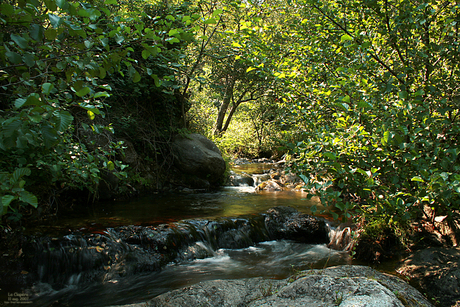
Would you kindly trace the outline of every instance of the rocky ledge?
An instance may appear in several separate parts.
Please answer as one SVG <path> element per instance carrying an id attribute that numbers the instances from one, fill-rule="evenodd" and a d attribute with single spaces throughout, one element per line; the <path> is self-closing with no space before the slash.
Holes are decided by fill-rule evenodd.
<path id="1" fill-rule="evenodd" d="M 156 306 L 172 306 L 176 307 L 187 306 L 303 306 L 320 307 L 333 306 L 347 307 L 356 306 L 397 307 L 434 306 L 415 289 L 399 278 L 391 275 L 381 273 L 369 267 L 345 265 L 323 269 L 302 271 L 288 279 L 278 280 L 255 278 L 232 280 L 217 280 L 204 282 L 188 287 L 168 292 L 158 296 L 149 301 L 138 304 L 125 305 L 125 307 Z"/>

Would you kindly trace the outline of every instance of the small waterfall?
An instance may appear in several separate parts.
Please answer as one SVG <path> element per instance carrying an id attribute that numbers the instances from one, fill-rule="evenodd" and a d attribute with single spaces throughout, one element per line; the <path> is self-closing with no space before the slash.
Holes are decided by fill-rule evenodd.
<path id="1" fill-rule="evenodd" d="M 329 229 L 329 237 L 330 243 L 329 241 L 328 247 L 336 250 L 345 251 L 351 251 L 353 247 L 354 243 L 353 236 L 353 232 L 356 227 L 347 223 L 345 224 L 341 224 L 336 227 L 332 227 L 329 223 L 328 225 Z"/>
<path id="2" fill-rule="evenodd" d="M 123 226 L 109 229 L 100 233 L 67 235 L 60 238 L 39 238 L 29 245 L 27 255 L 34 255 L 28 262 L 29 271 L 37 275 L 37 281 L 50 284 L 57 289 L 73 285 L 108 281 L 136 273 L 157 271 L 172 261 L 176 263 L 215 256 L 217 249 L 238 249 L 247 248 L 261 242 L 273 240 L 290 240 L 301 243 L 328 244 L 328 228 L 324 220 L 317 219 L 289 207 L 275 207 L 262 214 L 249 218 L 223 218 L 215 220 L 190 220 L 156 226 Z"/>

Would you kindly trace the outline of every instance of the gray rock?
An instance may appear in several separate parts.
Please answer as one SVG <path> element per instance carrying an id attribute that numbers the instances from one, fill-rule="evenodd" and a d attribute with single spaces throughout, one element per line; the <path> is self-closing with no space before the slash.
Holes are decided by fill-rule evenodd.
<path id="1" fill-rule="evenodd" d="M 429 302 L 418 291 L 397 277 L 381 273 L 371 268 L 363 266 L 338 266 L 320 270 L 313 270 L 303 271 L 293 277 L 282 280 L 274 280 L 259 278 L 232 280 L 217 280 L 204 282 L 188 287 L 164 293 L 145 303 L 129 305 L 130 306 L 172 306 L 176 307 L 187 306 L 292 306 L 310 306 L 314 307 L 323 306 L 338 306 L 342 307 L 361 306 L 389 307 L 408 306 L 434 306 Z"/>
<path id="2" fill-rule="evenodd" d="M 265 226 L 269 233 L 272 239 L 287 239 L 294 240 L 298 242 L 309 243 L 322 243 L 329 242 L 329 230 L 325 222 L 325 221 L 309 215 L 300 213 L 295 208 L 279 206 L 268 210 L 265 219 Z"/>
<path id="3" fill-rule="evenodd" d="M 172 145 L 172 153 L 174 157 L 174 164 L 184 176 L 180 179 L 186 184 L 193 188 L 207 188 L 210 186 L 218 184 L 222 180 L 226 167 L 220 151 L 214 143 L 202 135 L 196 134 L 191 134 L 187 136 L 177 136 Z"/>
<path id="4" fill-rule="evenodd" d="M 431 298 L 435 299 L 442 306 L 460 306 L 460 269 L 459 265 L 460 259 L 460 248 L 445 248 L 431 247 L 429 248 L 417 251 L 402 261 L 396 271 L 400 274 L 407 276 L 425 293 Z"/>
<path id="5" fill-rule="evenodd" d="M 254 180 L 251 175 L 244 173 L 239 174 L 235 173 L 234 173 L 229 176 L 229 180 L 228 184 L 231 186 L 254 186 Z"/>

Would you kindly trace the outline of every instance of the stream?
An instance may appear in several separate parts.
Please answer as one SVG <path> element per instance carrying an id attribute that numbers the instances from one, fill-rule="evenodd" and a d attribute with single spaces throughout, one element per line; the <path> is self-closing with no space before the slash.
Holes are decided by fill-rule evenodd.
<path id="1" fill-rule="evenodd" d="M 80 275 L 76 274 L 67 279 L 63 287 L 53 288 L 46 280 L 37 283 L 33 288 L 26 291 L 34 306 L 105 306 L 143 302 L 165 292 L 207 280 L 222 279 L 237 279 L 261 276 L 266 278 L 279 279 L 285 278 L 301 270 L 351 263 L 349 253 L 328 248 L 325 244 L 308 244 L 285 240 L 274 240 L 264 241 L 242 248 L 214 248 L 211 243 L 204 240 L 195 243 L 196 247 L 206 251 L 206 256 L 196 259 L 185 259 L 181 261 L 172 261 L 160 270 L 149 271 L 105 277 L 100 280 L 82 283 Z M 304 191 L 256 191 L 254 186 L 243 185 L 224 187 L 218 191 L 201 193 L 192 192 L 156 194 L 128 201 L 104 202 L 99 203 L 74 218 L 61 219 L 58 223 L 39 229 L 41 233 L 52 235 L 59 233 L 96 233 L 120 226 L 134 225 L 147 227 L 187 220 L 212 220 L 224 218 L 249 218 L 265 212 L 270 208 L 278 206 L 289 206 L 302 213 L 310 213 L 309 208 L 313 205 L 320 206 L 318 199 L 306 200 Z M 235 172 L 256 175 L 265 173 L 272 166 L 248 164 L 238 167 Z"/>

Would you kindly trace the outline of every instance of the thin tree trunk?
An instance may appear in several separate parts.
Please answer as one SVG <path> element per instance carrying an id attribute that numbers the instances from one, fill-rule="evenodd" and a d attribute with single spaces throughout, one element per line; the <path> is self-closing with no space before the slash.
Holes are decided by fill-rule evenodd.
<path id="1" fill-rule="evenodd" d="M 227 76 L 227 86 L 223 100 L 223 101 L 219 109 L 218 115 L 216 121 L 214 129 L 214 135 L 218 135 L 223 132 L 222 125 L 223 127 L 224 120 L 233 95 L 233 88 L 234 90 L 235 81 L 231 76 Z"/>

